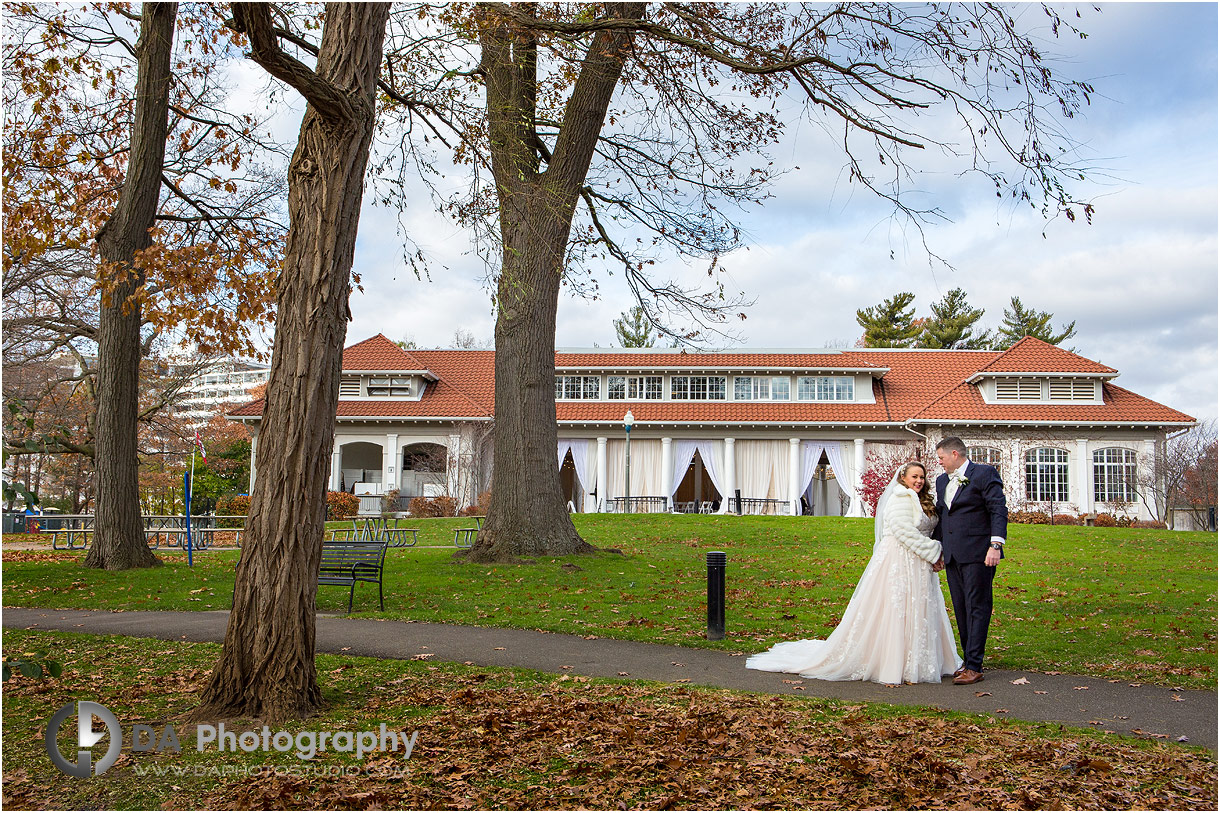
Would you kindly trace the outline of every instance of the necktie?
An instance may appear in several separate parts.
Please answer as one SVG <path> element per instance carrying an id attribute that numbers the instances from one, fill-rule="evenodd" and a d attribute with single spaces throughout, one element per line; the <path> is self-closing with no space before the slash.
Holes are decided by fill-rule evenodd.
<path id="1" fill-rule="evenodd" d="M 959 484 L 956 473 L 951 476 L 946 488 L 945 498 L 946 506 L 950 507 L 959 487 Z"/>

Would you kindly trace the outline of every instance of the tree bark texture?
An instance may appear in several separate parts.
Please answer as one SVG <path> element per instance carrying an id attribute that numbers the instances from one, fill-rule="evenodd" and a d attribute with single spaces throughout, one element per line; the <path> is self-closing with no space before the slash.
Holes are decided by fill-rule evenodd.
<path id="1" fill-rule="evenodd" d="M 126 178 L 115 210 L 97 236 L 104 275 L 118 275 L 119 284 L 102 295 L 99 312 L 95 452 L 96 515 L 94 541 L 83 562 L 88 567 L 117 570 L 161 564 L 146 544 L 139 500 L 137 452 L 141 306 L 133 297 L 143 285 L 144 273 L 135 266 L 135 253 L 149 247 L 159 201 L 168 123 L 168 110 L 176 3 L 147 3 L 143 6 L 140 37 L 137 47 L 137 90 Z"/>
<path id="2" fill-rule="evenodd" d="M 493 168 L 501 209 L 502 262 L 497 294 L 495 374 L 496 387 L 494 453 L 495 466 L 488 517 L 466 559 L 476 562 L 513 561 L 520 557 L 589 553 L 596 550 L 579 536 L 564 505 L 556 460 L 557 428 L 554 395 L 555 317 L 573 215 L 605 117 L 631 45 L 631 33 L 602 31 L 594 36 L 571 94 L 547 169 L 541 173 L 534 122 L 537 86 L 535 45 L 531 35 L 505 23 L 486 25 L 481 33 L 482 65 L 487 85 L 488 124 Z M 611 16 L 641 19 L 645 3 L 608 3 Z"/>
<path id="3" fill-rule="evenodd" d="M 301 719 L 316 710 L 322 701 L 314 664 L 316 591 L 343 345 L 346 333 L 351 271 L 366 168 L 375 124 L 374 91 L 389 8 L 389 3 L 327 3 L 321 47 L 314 72 L 298 64 L 287 68 L 275 42 L 265 4 L 234 4 L 234 17 L 250 36 L 254 58 L 275 76 L 291 83 L 309 102 L 289 171 L 289 230 L 282 273 L 277 285 L 277 317 L 272 362 L 258 442 L 258 467 L 222 655 L 202 695 L 196 718 L 258 717 L 267 720 Z"/>

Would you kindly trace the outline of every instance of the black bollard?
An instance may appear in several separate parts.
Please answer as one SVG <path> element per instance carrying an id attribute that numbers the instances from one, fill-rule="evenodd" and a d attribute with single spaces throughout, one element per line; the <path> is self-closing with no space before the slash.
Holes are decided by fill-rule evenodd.
<path id="1" fill-rule="evenodd" d="M 725 572 L 727 561 L 727 553 L 714 551 L 706 553 L 707 573 L 707 609 L 708 617 L 707 636 L 708 640 L 723 640 L 725 633 Z"/>
<path id="2" fill-rule="evenodd" d="M 742 514 L 742 500 L 741 493 L 740 489 L 736 489 L 735 492 L 736 514 L 740 517 Z"/>

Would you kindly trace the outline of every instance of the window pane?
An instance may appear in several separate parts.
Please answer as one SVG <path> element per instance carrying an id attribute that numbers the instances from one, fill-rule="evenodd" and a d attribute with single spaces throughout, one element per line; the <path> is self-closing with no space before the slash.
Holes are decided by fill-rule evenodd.
<path id="1" fill-rule="evenodd" d="M 798 380 L 798 400 L 814 400 L 816 396 L 815 387 L 815 381 L 817 380 L 812 377 L 800 377 Z"/>
<path id="2" fill-rule="evenodd" d="M 648 399 L 659 400 L 662 396 L 662 377 L 658 376 L 650 376 L 645 378 L 646 387 L 644 397 Z"/>
<path id="3" fill-rule="evenodd" d="M 608 376 L 608 398 L 612 400 L 623 400 L 626 396 L 626 378 L 622 376 Z"/>
<path id="4" fill-rule="evenodd" d="M 676 376 L 671 379 L 671 394 L 674 399 L 683 400 L 687 400 L 689 392 L 688 377 L 682 376 Z"/>
<path id="5" fill-rule="evenodd" d="M 1094 451 L 1094 499 L 1099 502 L 1133 502 L 1136 498 L 1135 486 L 1136 470 L 1136 455 L 1132 450 L 1115 447 Z"/>
<path id="6" fill-rule="evenodd" d="M 734 396 L 735 400 L 750 400 L 753 396 L 753 380 L 749 377 L 739 376 L 735 378 Z"/>
<path id="7" fill-rule="evenodd" d="M 790 388 L 790 382 L 788 378 L 773 378 L 771 381 L 771 399 L 774 400 L 784 401 L 789 400 Z"/>

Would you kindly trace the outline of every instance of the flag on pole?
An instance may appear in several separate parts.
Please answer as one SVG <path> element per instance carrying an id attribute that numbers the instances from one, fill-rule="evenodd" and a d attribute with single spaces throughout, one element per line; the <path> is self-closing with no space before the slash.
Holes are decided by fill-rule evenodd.
<path id="1" fill-rule="evenodd" d="M 198 447 L 200 455 L 204 462 L 206 463 L 206 450 L 197 430 L 195 430 L 193 441 L 193 444 Z"/>

